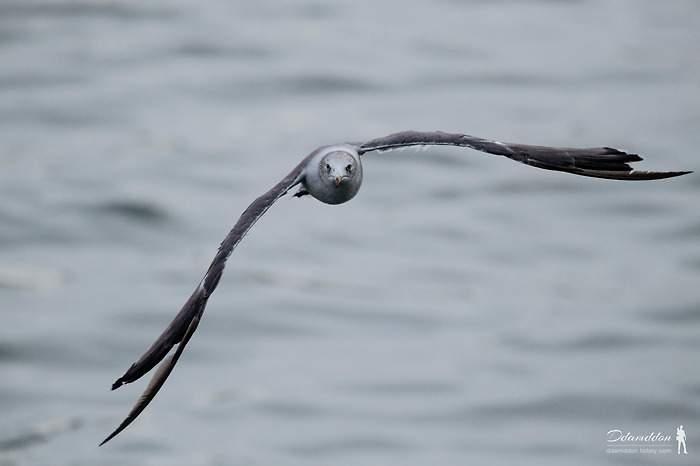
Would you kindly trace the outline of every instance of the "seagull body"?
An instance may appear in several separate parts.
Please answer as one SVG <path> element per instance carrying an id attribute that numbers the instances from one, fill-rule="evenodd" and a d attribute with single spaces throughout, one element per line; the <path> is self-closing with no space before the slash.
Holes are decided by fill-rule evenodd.
<path id="1" fill-rule="evenodd" d="M 112 386 L 113 390 L 138 379 L 162 361 L 144 392 L 120 426 L 101 443 L 104 444 L 126 428 L 146 407 L 164 384 L 198 325 L 208 300 L 218 284 L 228 258 L 241 240 L 260 217 L 269 209 L 271 205 L 297 185 L 302 185 L 295 197 L 309 195 L 327 204 L 340 204 L 348 201 L 356 195 L 362 183 L 362 166 L 360 157 L 368 152 L 383 151 L 405 147 L 443 145 L 465 147 L 507 158 L 542 169 L 561 171 L 583 176 L 620 180 L 653 180 L 679 176 L 690 172 L 660 172 L 634 171 L 628 163 L 643 160 L 637 155 L 607 147 L 582 149 L 504 143 L 462 134 L 407 131 L 360 143 L 347 143 L 324 146 L 310 153 L 280 182 L 250 204 L 221 244 L 210 266 L 200 283 L 174 319 L 143 356 L 130 367 Z M 178 347 L 168 357 L 174 346 Z"/>
<path id="2" fill-rule="evenodd" d="M 303 168 L 301 175 L 302 188 L 294 195 L 298 197 L 309 194 L 322 202 L 329 204 L 340 204 L 348 201 L 356 195 L 361 185 L 362 179 L 362 165 L 356 147 L 350 144 L 339 144 L 320 148 L 313 152 L 302 162 Z"/>

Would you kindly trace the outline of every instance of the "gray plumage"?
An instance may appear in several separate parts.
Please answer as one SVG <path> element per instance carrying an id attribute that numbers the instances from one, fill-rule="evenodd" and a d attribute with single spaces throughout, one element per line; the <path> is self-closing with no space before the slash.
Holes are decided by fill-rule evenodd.
<path id="1" fill-rule="evenodd" d="M 104 444 L 126 428 L 146 407 L 158 392 L 171 372 L 198 325 L 208 300 L 218 284 L 228 258 L 244 236 L 273 203 L 298 184 L 302 185 L 296 196 L 309 195 L 327 204 L 340 204 L 353 198 L 359 190 L 362 180 L 362 168 L 360 156 L 373 151 L 382 151 L 410 146 L 443 145 L 465 147 L 508 158 L 538 168 L 566 172 L 578 175 L 619 180 L 652 180 L 679 176 L 690 172 L 661 172 L 633 171 L 629 163 L 643 160 L 639 156 L 608 147 L 582 149 L 570 148 L 558 148 L 498 142 L 461 134 L 407 131 L 360 143 L 345 143 L 321 147 L 307 156 L 279 183 L 251 203 L 221 244 L 210 266 L 200 283 L 175 318 L 144 355 L 127 370 L 112 386 L 113 390 L 138 379 L 164 360 L 140 398 L 120 426 L 99 445 Z M 166 358 L 176 344 L 177 348 L 170 357 Z"/>

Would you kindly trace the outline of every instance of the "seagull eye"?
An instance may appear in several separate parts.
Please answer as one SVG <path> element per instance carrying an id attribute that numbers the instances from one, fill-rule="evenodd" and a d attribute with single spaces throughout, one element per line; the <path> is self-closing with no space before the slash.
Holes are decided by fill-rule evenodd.
<path id="1" fill-rule="evenodd" d="M 352 165 L 350 164 L 349 163 L 346 167 L 346 171 L 347 173 L 351 173 L 352 171 Z"/>
<path id="2" fill-rule="evenodd" d="M 329 173 L 331 172 L 331 166 L 328 164 L 326 164 L 326 168 L 325 166 L 327 173 Z"/>

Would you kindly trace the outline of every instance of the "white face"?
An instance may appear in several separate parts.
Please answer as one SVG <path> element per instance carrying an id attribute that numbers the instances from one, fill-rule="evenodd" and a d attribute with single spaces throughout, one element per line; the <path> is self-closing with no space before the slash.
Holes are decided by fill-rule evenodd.
<path id="1" fill-rule="evenodd" d="M 336 188 L 340 188 L 341 183 L 349 183 L 349 180 L 353 178 L 356 172 L 357 163 L 350 153 L 342 151 L 338 151 L 327 154 L 323 158 L 319 166 L 320 175 L 329 185 L 333 184 Z"/>

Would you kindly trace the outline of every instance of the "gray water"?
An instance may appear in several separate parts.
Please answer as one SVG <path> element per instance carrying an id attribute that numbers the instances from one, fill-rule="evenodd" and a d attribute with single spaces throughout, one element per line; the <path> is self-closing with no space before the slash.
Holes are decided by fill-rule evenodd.
<path id="1" fill-rule="evenodd" d="M 465 149 L 403 150 L 364 157 L 365 184 L 353 202 L 331 207 L 310 199 L 282 198 L 237 248 L 198 330 L 161 393 L 136 422 L 106 446 L 96 447 L 130 410 L 148 380 L 110 392 L 111 383 L 150 346 L 194 289 L 221 241 L 247 204 L 282 178 L 313 148 L 334 142 L 367 140 L 405 129 L 450 131 L 530 144 L 619 147 L 646 156 L 639 169 L 700 171 L 700 3 L 693 1 L 366 1 L 146 2 L 6 1 L 0 4 L 0 465 L 216 465 L 699 464 L 700 444 L 700 174 L 654 182 L 614 182 L 543 171 Z M 671 436 L 669 453 L 608 453 L 607 432 Z M 675 429 L 684 425 L 689 455 L 676 455 Z"/>

